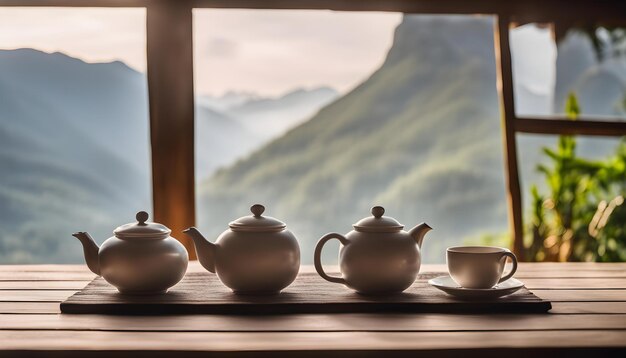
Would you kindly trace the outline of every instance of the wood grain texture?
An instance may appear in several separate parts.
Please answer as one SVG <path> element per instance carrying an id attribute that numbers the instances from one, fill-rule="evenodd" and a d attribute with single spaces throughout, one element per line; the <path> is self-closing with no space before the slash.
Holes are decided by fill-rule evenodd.
<path id="1" fill-rule="evenodd" d="M 624 302 L 626 301 L 626 290 L 586 290 L 534 290 L 539 296 L 547 300 L 561 302 Z"/>
<path id="2" fill-rule="evenodd" d="M 507 188 L 507 202 L 509 230 L 512 241 L 512 248 L 519 261 L 524 261 L 522 204 L 521 197 L 521 189 L 518 170 L 517 147 L 514 125 L 515 111 L 511 54 L 509 42 L 509 29 L 511 18 L 509 13 L 498 15 L 494 33 L 494 41 L 497 81 L 497 86 L 501 115 L 501 122 L 504 152 L 504 159 L 506 167 L 505 176 Z"/>
<path id="3" fill-rule="evenodd" d="M 80 315 L 34 315 L 9 314 L 3 315 L 0 321 L 0 330 L 47 330 L 96 331 L 160 331 L 193 332 L 293 332 L 356 331 L 379 332 L 404 331 L 424 332 L 439 331 L 496 331 L 617 329 L 626 331 L 626 315 L 604 314 L 588 314 L 582 319 L 578 315 L 512 314 L 486 315 L 482 314 L 464 314 L 460 320 L 458 315 L 425 313 L 415 314 L 380 313 L 372 314 L 300 314 L 261 316 L 192 315 L 146 316 L 125 316 L 84 314 Z"/>
<path id="4" fill-rule="evenodd" d="M 549 312 L 551 315 L 556 314 L 581 315 L 594 314 L 612 314 L 621 315 L 626 314 L 626 302 L 601 302 L 587 301 L 579 302 L 573 301 L 565 302 L 561 301 L 559 302 L 552 302 L 552 308 Z M 30 314 L 40 314 L 55 315 L 60 313 L 60 301 L 56 302 L 0 302 L 0 314 L 19 314 L 23 315 Z"/>
<path id="5" fill-rule="evenodd" d="M 0 302 L 0 314 L 20 314 L 24 315 L 29 314 L 55 314 L 60 313 L 60 309 L 59 302 Z"/>
<path id="6" fill-rule="evenodd" d="M 147 9 L 146 23 L 147 63 L 147 74 L 149 99 L 152 175 L 153 220 L 169 227 L 174 235 L 186 248 L 191 258 L 195 258 L 195 250 L 190 239 L 181 234 L 182 230 L 194 225 L 195 219 L 194 134 L 194 114 L 192 9 L 170 1 L 154 1 Z"/>
<path id="7" fill-rule="evenodd" d="M 387 0 L 383 1 L 379 0 L 0 0 L 0 6 L 54 6 L 77 7 L 148 7 L 154 4 L 165 3 L 176 3 L 182 7 L 217 8 L 272 9 L 308 9 L 350 11 L 387 11 L 429 14 L 497 14 L 505 12 L 514 14 L 517 21 L 523 23 L 552 21 L 557 19 L 578 20 L 592 20 L 615 21 L 624 24 L 623 14 L 626 10 L 626 5 L 620 0 L 568 0 L 567 5 L 567 11 L 563 11 L 563 0 L 520 0 L 513 2 L 486 0 Z"/>
<path id="8" fill-rule="evenodd" d="M 438 290 L 427 283 L 428 279 L 441 275 L 441 273 L 433 273 L 420 276 L 413 286 L 403 293 L 385 296 L 365 296 L 355 293 L 344 286 L 330 283 L 320 278 L 317 274 L 309 273 L 300 274 L 293 284 L 278 295 L 266 296 L 236 295 L 223 285 L 215 275 L 206 273 L 189 273 L 181 282 L 164 295 L 154 296 L 123 296 L 101 278 L 93 280 L 85 289 L 77 293 L 61 304 L 61 311 L 65 313 L 138 314 L 263 314 L 308 313 L 383 312 L 492 312 L 545 312 L 550 309 L 550 303 L 537 297 L 524 288 L 513 294 L 496 300 L 486 301 L 465 301 L 457 299 Z"/>
<path id="9" fill-rule="evenodd" d="M 553 314 L 570 314 L 575 315 L 598 314 L 610 314 L 621 315 L 626 314 L 626 302 L 604 302 L 600 303 L 591 301 L 581 302 L 572 301 L 570 302 L 552 302 L 553 307 L 550 313 Z"/>
<path id="10" fill-rule="evenodd" d="M 69 264 L 40 264 L 36 265 L 0 265 L 0 272 L 12 272 L 10 273 L 19 272 L 63 272 L 74 271 L 87 272 L 89 271 L 84 264 L 77 264 L 73 265 Z"/>
<path id="11" fill-rule="evenodd" d="M 305 357 L 362 355 L 367 356 L 448 357 L 462 355 L 488 357 L 566 356 L 571 357 L 626 356 L 626 301 L 625 296 L 626 264 L 566 263 L 522 263 L 517 276 L 540 296 L 557 300 L 548 314 L 503 314 L 371 313 L 263 315 L 180 315 L 158 316 L 81 315 L 59 314 L 59 302 L 94 276 L 82 266 L 0 266 L 0 357 L 37 355 L 52 357 L 95 357 L 124 356 L 141 357 L 180 356 L 300 356 Z M 208 275 L 195 261 L 189 265 L 189 276 Z M 423 272 L 443 270 L 446 265 L 424 265 Z M 312 275 L 314 270 L 304 265 L 302 272 Z M 76 280 L 82 274 L 88 275 L 86 280 Z M 3 297 L 20 301 L 3 301 Z M 204 281 L 192 282 L 202 286 Z"/>
<path id="12" fill-rule="evenodd" d="M 605 277 L 591 278 L 523 278 L 523 282 L 527 288 L 531 290 L 538 289 L 563 289 L 576 290 L 580 289 L 584 290 L 603 289 L 626 289 L 626 278 L 609 278 Z M 0 290 L 72 290 L 77 291 L 82 289 L 91 281 L 0 281 Z"/>
<path id="13" fill-rule="evenodd" d="M 62 301 L 76 293 L 78 291 L 72 290 L 4 290 L 0 292 L 0 302 L 58 302 Z"/>
<path id="14" fill-rule="evenodd" d="M 44 272 L 36 272 L 38 271 L 31 272 L 26 271 L 22 272 L 0 272 L 0 281 L 32 281 L 36 282 L 43 281 L 91 281 L 97 276 L 90 272 L 56 272 L 52 271 Z"/>
<path id="15" fill-rule="evenodd" d="M 73 290 L 75 291 L 80 290 L 86 286 L 90 281 L 31 281 L 22 280 L 18 281 L 0 281 L 0 291 L 5 290 Z"/>
<path id="16" fill-rule="evenodd" d="M 56 351 L 61 350 L 102 351 L 156 351 L 185 352 L 192 351 L 215 352 L 265 352 L 298 351 L 353 351 L 372 350 L 376 351 L 425 350 L 441 350 L 472 349 L 475 353 L 479 350 L 504 349 L 512 351 L 516 348 L 582 348 L 586 347 L 617 348 L 626 348 L 626 330 L 548 331 L 534 331 L 502 332 L 495 331 L 473 332 L 134 332 L 130 334 L 123 332 L 79 331 L 74 332 L 62 331 L 31 331 L 7 330 L 0 332 L 0 346 L 5 351 L 28 350 Z"/>
<path id="17" fill-rule="evenodd" d="M 543 134 L 566 135 L 587 135 L 617 137 L 626 135 L 626 122 L 620 121 L 608 121 L 580 120 L 574 121 L 567 119 L 519 118 L 515 120 L 515 128 L 516 132 Z"/>
<path id="18" fill-rule="evenodd" d="M 619 271 L 626 272 L 626 263 L 622 263 L 570 262 L 546 262 L 534 263 L 523 262 L 519 263 L 518 272 L 548 272 L 552 271 L 559 272 L 603 271 Z M 62 265 L 56 264 L 42 264 L 38 265 L 0 265 L 0 272 L 8 272 L 12 274 L 23 272 L 35 272 L 48 273 L 54 275 L 58 275 L 67 272 L 75 272 L 90 273 L 85 264 Z M 443 264 L 423 264 L 421 268 L 421 272 L 438 272 L 445 271 L 447 265 Z M 189 262 L 188 272 L 203 272 L 206 270 L 196 261 L 194 260 Z M 303 265 L 299 271 L 312 273 L 316 271 L 313 265 Z M 328 265 L 327 267 L 329 272 L 337 272 L 338 266 Z"/>

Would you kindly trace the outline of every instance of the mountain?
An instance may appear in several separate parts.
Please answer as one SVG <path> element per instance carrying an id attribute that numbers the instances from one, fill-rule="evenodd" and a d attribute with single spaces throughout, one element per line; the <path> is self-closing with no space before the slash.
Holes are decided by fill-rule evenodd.
<path id="1" fill-rule="evenodd" d="M 424 220 L 436 228 L 425 241 L 425 253 L 429 261 L 440 260 L 442 251 L 449 242 L 484 231 L 501 230 L 506 224 L 506 205 L 501 161 L 502 154 L 492 35 L 493 23 L 487 18 L 437 17 L 407 17 L 395 31 L 394 42 L 383 65 L 357 88 L 324 108 L 312 118 L 228 169 L 219 171 L 201 187 L 199 224 L 210 235 L 216 236 L 229 220 L 246 213 L 249 205 L 256 202 L 266 203 L 268 214 L 284 220 L 301 241 L 303 262 L 310 264 L 315 241 L 327 231 L 347 232 L 356 220 L 369 214 L 369 207 L 382 204 L 390 215 L 409 226 Z M 326 257 L 336 256 L 332 249 L 327 249 Z"/>
<path id="2" fill-rule="evenodd" d="M 239 92 L 231 91 L 219 96 L 202 95 L 196 98 L 197 103 L 204 107 L 210 108 L 218 112 L 227 112 L 231 108 L 238 106 L 250 101 L 261 99 L 262 97 L 257 94 L 250 92 Z"/>
<path id="3" fill-rule="evenodd" d="M 254 132 L 248 128 L 239 121 L 225 114 L 204 106 L 196 106 L 196 122 L 195 159 L 196 177 L 198 181 L 207 178 L 218 168 L 229 165 L 239 158 L 249 153 L 263 143 L 264 137 Z"/>
<path id="4" fill-rule="evenodd" d="M 219 97 L 203 95 L 198 98 L 197 102 L 209 109 L 222 115 L 236 120 L 248 130 L 266 141 L 284 133 L 293 127 L 309 119 L 322 107 L 339 97 L 339 92 L 329 87 L 318 87 L 309 89 L 300 88 L 292 90 L 278 97 L 267 97 L 245 92 L 229 92 Z"/>
<path id="5" fill-rule="evenodd" d="M 297 89 L 289 92 L 277 98 L 262 98 L 252 99 L 230 108 L 224 112 L 237 119 L 252 131 L 267 139 L 283 134 L 289 129 L 307 120 L 311 117 L 322 107 L 336 99 L 339 95 L 337 91 L 329 87 L 321 87 L 310 89 Z"/>
<path id="6" fill-rule="evenodd" d="M 231 164 L 235 161 L 246 156 L 263 144 L 272 139 L 283 134 L 289 129 L 303 122 L 315 114 L 317 110 L 338 97 L 338 93 L 334 89 L 327 87 L 320 87 L 311 89 L 296 89 L 276 98 L 264 97 L 248 93 L 242 93 L 230 92 L 221 97 L 203 96 L 198 97 L 196 111 L 198 120 L 196 124 L 196 177 L 200 180 L 204 180 L 217 169 Z"/>
<path id="7" fill-rule="evenodd" d="M 579 32 L 570 31 L 558 47 L 557 68 L 557 80 L 554 98 L 554 113 L 562 113 L 569 92 L 575 93 L 579 101 L 582 115 L 597 116 L 617 116 L 626 117 L 626 106 L 624 102 L 626 98 L 626 55 L 617 56 L 613 54 L 609 43 L 605 61 L 598 61 L 589 38 Z"/>
<path id="8" fill-rule="evenodd" d="M 131 221 L 138 210 L 151 210 L 151 184 L 146 76 L 119 62 L 89 64 L 61 53 L 47 53 L 31 49 L 13 50 L 0 50 L 0 169 L 0 263 L 78 262 L 82 260 L 81 248 L 70 235 L 73 231 L 88 230 L 99 241 L 106 239 L 117 225 Z M 199 104 L 196 109 L 197 117 L 198 174 L 207 176 L 218 167 L 228 164 L 261 143 L 261 137 L 253 133 L 238 121 Z"/>
<path id="9" fill-rule="evenodd" d="M 395 31 L 393 44 L 382 66 L 354 90 L 326 106 L 310 119 L 228 168 L 219 171 L 201 185 L 198 220 L 201 228 L 211 237 L 217 237 L 229 220 L 245 214 L 252 203 L 265 203 L 267 214 L 282 219 L 301 241 L 303 263 L 311 263 L 313 249 L 318 238 L 329 231 L 348 232 L 355 221 L 368 215 L 371 205 L 384 205 L 387 213 L 410 227 L 424 220 L 436 229 L 427 236 L 424 245 L 424 257 L 427 262 L 443 262 L 446 247 L 485 233 L 499 233 L 507 231 L 507 218 L 501 133 L 496 85 L 492 19 L 487 17 L 434 16 L 406 16 Z M 555 136 L 533 136 L 521 135 L 518 142 L 524 194 L 531 183 L 542 182 L 534 169 L 542 159 L 540 147 L 555 144 Z M 616 143 L 612 140 L 580 139 L 580 149 L 584 154 L 605 153 Z M 517 94 L 526 103 L 547 107 L 560 96 L 544 98 L 526 87 Z M 575 79 L 565 84 L 557 80 L 557 93 L 581 83 L 593 83 L 580 72 L 560 72 L 560 78 Z M 566 69 L 569 65 L 566 46 L 558 56 Z M 336 247 L 325 250 L 325 260 L 336 260 Z M 585 101 L 597 102 L 602 100 L 591 95 Z M 569 67 L 577 71 L 585 64 L 574 64 Z"/>
<path id="10" fill-rule="evenodd" d="M 147 103 L 145 77 L 120 62 L 101 64 L 88 64 L 59 53 L 50 54 L 28 49 L 0 51 L 0 215 L 0 262 L 77 262 L 81 250 L 70 235 L 73 231 L 89 229 L 100 241 L 111 235 L 112 223 L 124 223 L 133 218 L 136 211 L 150 207 L 150 182 L 149 173 Z"/>

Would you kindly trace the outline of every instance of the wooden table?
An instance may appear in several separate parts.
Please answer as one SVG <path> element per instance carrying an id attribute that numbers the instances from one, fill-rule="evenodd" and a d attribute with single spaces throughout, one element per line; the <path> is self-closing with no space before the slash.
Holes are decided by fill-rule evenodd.
<path id="1" fill-rule="evenodd" d="M 51 356 L 131 356 L 135 357 L 186 356 L 239 356 L 245 355 L 350 356 L 354 355 L 383 356 L 444 357 L 460 355 L 505 357 L 572 356 L 609 356 L 626 357 L 626 263 L 613 264 L 573 263 L 564 264 L 548 263 L 534 264 L 520 264 L 517 276 L 536 294 L 553 302 L 553 308 L 550 314 L 463 315 L 445 314 L 326 314 L 270 316 L 229 316 L 207 315 L 143 317 L 59 314 L 59 303 L 87 284 L 95 276 L 80 265 L 0 266 L 0 357 L 40 355 Z M 443 265 L 426 265 L 421 271 L 445 271 Z M 197 263 L 192 263 L 189 270 L 196 271 L 201 269 Z"/>

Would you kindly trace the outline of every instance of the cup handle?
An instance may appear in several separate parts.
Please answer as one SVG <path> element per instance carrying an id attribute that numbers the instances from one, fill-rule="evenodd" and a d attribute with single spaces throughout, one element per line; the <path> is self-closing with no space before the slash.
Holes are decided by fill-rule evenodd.
<path id="1" fill-rule="evenodd" d="M 505 259 L 505 263 L 506 265 L 506 257 L 512 258 L 511 259 L 513 266 L 510 272 L 506 275 L 502 277 L 501 278 L 498 282 L 499 283 L 503 282 L 511 278 L 515 273 L 517 269 L 518 264 L 516 256 L 510 251 L 507 250 L 507 251 L 503 253 L 502 258 L 504 258 Z"/>
<path id="2" fill-rule="evenodd" d="M 346 284 L 346 282 L 343 278 L 330 276 L 326 274 L 322 266 L 321 259 L 321 255 L 324 244 L 328 241 L 332 239 L 338 239 L 344 246 L 350 243 L 343 235 L 336 233 L 329 233 L 321 238 L 318 242 L 315 249 L 314 256 L 314 265 L 317 272 L 322 278 L 330 282 L 337 283 Z"/>

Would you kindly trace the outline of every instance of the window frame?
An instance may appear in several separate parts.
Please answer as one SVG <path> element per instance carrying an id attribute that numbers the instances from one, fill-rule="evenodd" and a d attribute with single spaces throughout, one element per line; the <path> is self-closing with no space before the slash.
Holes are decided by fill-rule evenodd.
<path id="1" fill-rule="evenodd" d="M 497 86 L 500 103 L 508 208 L 508 217 L 513 249 L 520 261 L 524 261 L 522 205 L 517 152 L 516 133 L 555 134 L 607 136 L 626 136 L 626 122 L 608 121 L 604 118 L 571 121 L 565 118 L 518 117 L 515 112 L 509 31 L 513 26 L 532 22 L 551 23 L 558 29 L 581 23 L 626 25 L 626 2 L 622 0 L 521 0 L 513 2 L 493 0 L 216 0 L 0 0 L 0 6 L 39 7 L 137 7 L 146 9 L 147 77 L 148 82 L 154 219 L 167 225 L 176 233 L 195 224 L 194 113 L 193 64 L 193 24 L 192 9 L 197 8 L 332 10 L 343 11 L 385 11 L 418 14 L 480 14 L 497 16 L 494 32 L 494 47 L 496 58 Z M 187 248 L 192 259 L 196 257 L 192 242 L 184 237 L 177 237 Z"/>

